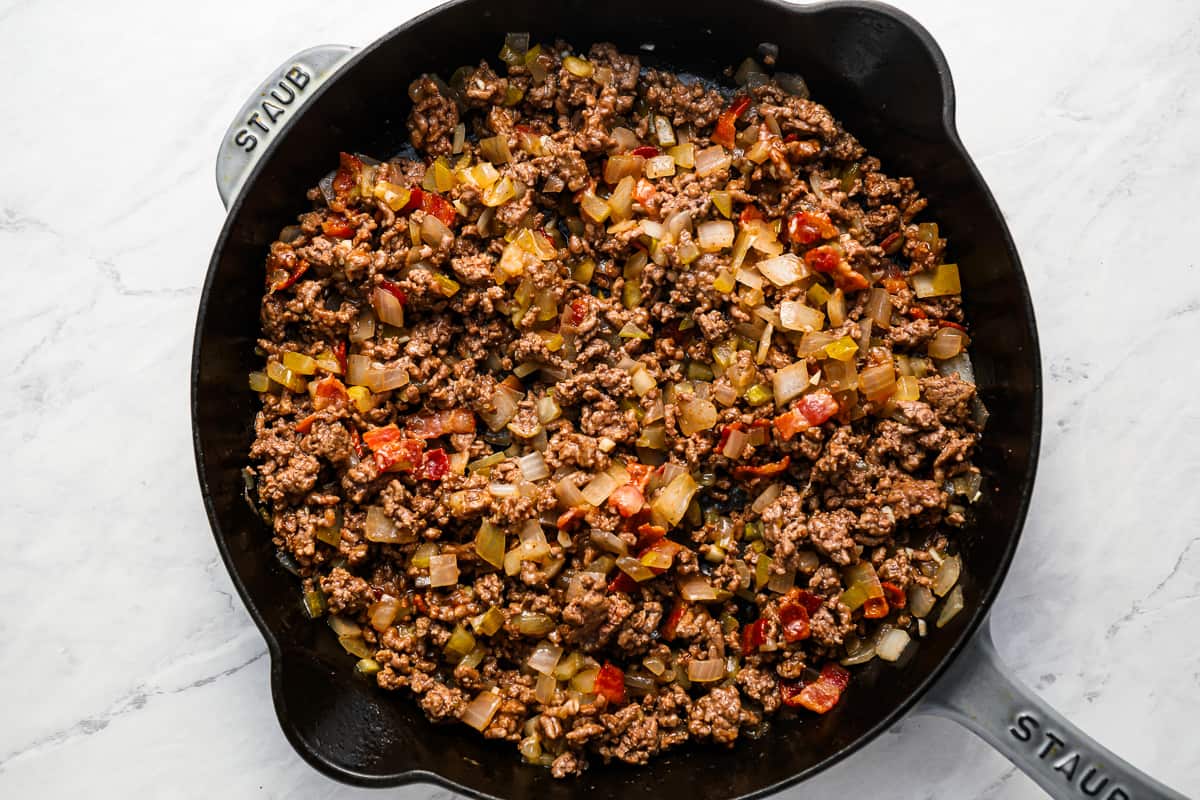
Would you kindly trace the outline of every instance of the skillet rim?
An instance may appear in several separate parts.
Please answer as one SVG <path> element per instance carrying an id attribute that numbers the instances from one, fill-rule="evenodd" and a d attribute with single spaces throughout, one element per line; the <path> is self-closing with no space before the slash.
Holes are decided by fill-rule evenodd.
<path id="1" fill-rule="evenodd" d="M 853 9 L 885 17 L 905 28 L 925 49 L 937 69 L 942 99 L 941 127 L 954 154 L 961 159 L 981 195 L 988 211 L 1000 224 L 1004 246 L 1017 269 L 1015 275 L 1030 344 L 1028 356 L 1036 367 L 1031 389 L 1032 409 L 1029 463 L 1021 480 L 1015 516 L 1002 556 L 968 621 L 936 667 L 876 724 L 848 744 L 822 760 L 783 779 L 736 798 L 742 800 L 764 797 L 798 784 L 849 757 L 906 716 L 958 658 L 984 623 L 1009 571 L 1026 522 L 1040 455 L 1043 413 L 1042 360 L 1033 303 L 1023 265 L 1002 212 L 984 178 L 959 137 L 955 120 L 955 89 L 947 60 L 933 36 L 912 16 L 888 4 L 874 0 L 831 0 L 800 6 L 780 0 L 754 0 L 764 6 L 804 16 L 817 16 L 829 10 Z M 200 358 L 203 328 L 208 314 L 217 267 L 249 189 L 287 132 L 270 140 L 229 207 L 208 266 L 200 298 L 193 339 L 189 404 L 194 455 L 205 510 L 223 563 L 247 611 L 266 642 L 271 663 L 270 678 L 273 705 L 283 733 L 296 752 L 323 775 L 351 785 L 380 788 L 427 782 L 481 800 L 502 800 L 497 796 L 458 783 L 432 770 L 418 768 L 382 775 L 361 773 L 332 762 L 309 746 L 290 722 L 282 697 L 283 650 L 249 593 L 236 567 L 214 505 L 204 465 L 204 452 L 199 433 Z M 444 11 L 476 0 L 450 0 L 405 21 L 354 52 L 296 113 L 300 117 L 316 105 L 316 101 L 354 65 L 388 42 Z"/>

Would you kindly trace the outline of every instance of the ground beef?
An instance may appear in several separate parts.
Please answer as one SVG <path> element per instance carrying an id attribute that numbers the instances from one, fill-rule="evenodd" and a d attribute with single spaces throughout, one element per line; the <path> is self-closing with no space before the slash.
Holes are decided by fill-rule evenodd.
<path id="1" fill-rule="evenodd" d="M 484 737 L 508 741 L 559 779 L 578 774 L 597 760 L 640 764 L 693 738 L 729 745 L 768 714 L 824 712 L 792 692 L 884 623 L 914 629 L 911 615 L 849 590 L 848 577 L 875 574 L 887 592 L 927 583 L 968 514 L 958 486 L 974 487 L 981 407 L 961 361 L 935 361 L 927 350 L 937 331 L 965 326 L 958 295 L 917 298 L 912 276 L 941 264 L 949 242 L 922 215 L 926 205 L 910 178 L 889 176 L 823 105 L 766 81 L 744 95 L 642 65 L 607 43 L 594 45 L 582 61 L 561 41 L 521 53 L 517 36 L 500 67 L 483 63 L 411 83 L 408 156 L 378 162 L 343 152 L 333 178 L 308 193 L 311 203 L 268 249 L 258 348 L 266 369 L 249 377 L 261 400 L 246 479 L 285 565 L 300 575 L 309 613 L 328 614 L 342 644 L 383 689 L 410 691 L 431 721 L 453 723 L 480 706 L 492 713 L 475 724 Z M 778 372 L 801 363 L 810 377 L 799 396 L 775 403 Z M 763 276 L 762 260 L 785 255 L 809 266 L 802 281 Z M 786 302 L 819 308 L 823 331 L 793 331 Z M 862 396 L 867 370 L 891 372 L 897 388 L 887 396 Z M 870 291 L 886 292 L 891 325 L 865 323 Z M 701 153 L 731 157 L 705 176 L 693 168 Z M 712 246 L 712 222 L 730 242 Z"/>

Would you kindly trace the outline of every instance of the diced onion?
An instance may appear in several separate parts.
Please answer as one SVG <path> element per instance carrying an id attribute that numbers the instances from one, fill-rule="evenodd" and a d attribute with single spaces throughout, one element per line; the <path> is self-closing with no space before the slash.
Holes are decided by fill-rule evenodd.
<path id="1" fill-rule="evenodd" d="M 911 640 L 910 635 L 902 629 L 891 627 L 882 629 L 875 646 L 876 654 L 881 660 L 893 662 L 898 660 Z"/>
<path id="2" fill-rule="evenodd" d="M 598 473 L 582 490 L 582 497 L 593 506 L 600 507 L 618 486 L 617 481 L 611 476 L 606 473 Z"/>
<path id="3" fill-rule="evenodd" d="M 780 304 L 779 314 L 781 322 L 783 328 L 796 331 L 818 331 L 823 327 L 825 318 L 822 312 L 797 301 L 785 301 Z"/>
<path id="4" fill-rule="evenodd" d="M 868 662 L 875 657 L 876 653 L 874 642 L 870 640 L 863 640 L 856 637 L 848 637 L 845 644 L 847 655 L 838 662 L 845 666 L 852 666 Z"/>
<path id="5" fill-rule="evenodd" d="M 638 559 L 630 556 L 623 556 L 616 559 L 616 566 L 631 578 L 638 582 L 643 582 L 652 579 L 656 574 Z"/>
<path id="6" fill-rule="evenodd" d="M 540 674 L 535 683 L 535 698 L 540 702 L 544 704 L 549 704 L 553 701 L 558 685 L 557 681 L 552 675 Z"/>
<path id="7" fill-rule="evenodd" d="M 373 290 L 372 304 L 379 319 L 386 324 L 400 327 L 404 326 L 404 317 L 403 306 L 398 298 L 390 292 L 378 287 Z"/>
<path id="8" fill-rule="evenodd" d="M 463 722 L 479 731 L 483 731 L 489 724 L 502 703 L 502 697 L 490 690 L 485 690 L 475 697 L 465 708 L 459 718 Z"/>
<path id="9" fill-rule="evenodd" d="M 947 326 L 939 329 L 930 341 L 928 347 L 928 353 L 933 358 L 941 360 L 949 359 L 960 354 L 964 350 L 966 337 L 962 331 Z"/>
<path id="10" fill-rule="evenodd" d="M 807 269 L 799 258 L 793 254 L 789 253 L 766 259 L 757 263 L 758 270 L 769 280 L 778 286 L 787 286 L 805 277 L 809 274 Z"/>
<path id="11" fill-rule="evenodd" d="M 943 361 L 936 366 L 939 374 L 946 376 L 957 374 L 961 381 L 974 385 L 977 384 L 972 363 L 967 353 L 963 351 L 957 355 Z"/>
<path id="12" fill-rule="evenodd" d="M 367 612 L 370 618 L 370 624 L 376 631 L 383 631 L 390 627 L 398 615 L 403 605 L 397 598 L 385 594 L 376 602 L 368 607 Z"/>
<path id="13" fill-rule="evenodd" d="M 694 395 L 684 394 L 677 397 L 677 405 L 678 409 L 677 420 L 681 432 L 686 436 L 690 436 L 697 432 L 710 429 L 715 425 L 718 418 L 717 408 L 710 401 L 698 399 Z"/>
<path id="14" fill-rule="evenodd" d="M 629 151 L 637 148 L 640 144 L 636 134 L 631 130 L 625 127 L 617 126 L 610 133 L 610 138 L 613 144 L 614 149 L 621 151 Z"/>
<path id="15" fill-rule="evenodd" d="M 959 579 L 961 571 L 961 561 L 956 555 L 943 559 L 934 577 L 931 588 L 934 594 L 939 597 L 945 596 L 955 585 Z"/>
<path id="16" fill-rule="evenodd" d="M 368 541 L 393 544 L 415 541 L 415 537 L 408 535 L 401 535 L 392 520 L 380 506 L 368 506 L 367 515 L 364 527 L 364 536 Z"/>
<path id="17" fill-rule="evenodd" d="M 757 272 L 752 268 L 744 268 L 739 268 L 735 276 L 736 281 L 752 288 L 761 289 L 763 285 L 763 280 L 762 275 Z"/>
<path id="18" fill-rule="evenodd" d="M 562 506 L 569 508 L 578 508 L 587 505 L 588 501 L 576 484 L 573 476 L 578 473 L 562 477 L 555 485 L 555 492 Z"/>
<path id="19" fill-rule="evenodd" d="M 766 488 L 753 502 L 751 506 L 752 511 L 756 513 L 760 513 L 773 503 L 782 493 L 783 483 L 773 483 Z"/>
<path id="20" fill-rule="evenodd" d="M 518 495 L 519 489 L 517 485 L 512 483 L 498 482 L 493 482 L 488 485 L 489 493 L 498 498 L 514 497 Z"/>
<path id="21" fill-rule="evenodd" d="M 745 450 L 749 440 L 748 434 L 743 431 L 735 429 L 730 429 L 726 438 L 726 442 L 721 454 L 730 459 L 739 459 Z"/>
<path id="22" fill-rule="evenodd" d="M 542 453 L 535 451 L 523 456 L 518 459 L 518 465 L 524 477 L 527 481 L 535 482 L 550 476 L 550 471 L 543 457 Z"/>
<path id="23" fill-rule="evenodd" d="M 362 629 L 357 623 L 335 615 L 331 615 L 327 620 L 329 627 L 340 637 L 360 637 L 362 634 Z"/>
<path id="24" fill-rule="evenodd" d="M 511 160 L 512 154 L 505 136 L 501 135 L 479 140 L 480 153 L 489 161 L 494 164 L 501 164 L 506 163 Z"/>
<path id="25" fill-rule="evenodd" d="M 635 185 L 635 180 L 633 176 L 627 175 L 618 182 L 608 200 L 608 205 L 611 210 L 611 216 L 614 222 L 619 222 L 631 219 L 633 214 L 633 192 Z"/>
<path id="26" fill-rule="evenodd" d="M 584 694 L 591 694 L 594 690 L 594 685 L 599 669 L 594 667 L 591 667 L 580 671 L 570 678 L 570 685 L 574 690 Z"/>
<path id="27" fill-rule="evenodd" d="M 688 677 L 692 682 L 705 683 L 720 680 L 725 676 L 725 660 L 720 658 L 713 659 L 694 659 L 688 662 L 687 669 Z"/>
<path id="28" fill-rule="evenodd" d="M 480 412 L 480 416 L 492 431 L 498 431 L 505 427 L 516 415 L 519 401 L 523 398 L 523 394 L 501 383 L 493 393 L 491 399 L 493 410 Z"/>
<path id="29" fill-rule="evenodd" d="M 734 242 L 735 232 L 733 222 L 726 220 L 711 220 L 697 225 L 697 238 L 700 248 L 705 251 L 712 252 L 728 247 Z"/>
<path id="30" fill-rule="evenodd" d="M 519 533 L 520 543 L 520 559 L 541 563 L 545 563 L 551 552 L 549 543 L 546 539 L 539 520 L 533 519 L 526 522 Z"/>
<path id="31" fill-rule="evenodd" d="M 451 661 L 458 662 L 474 650 L 476 646 L 476 641 L 474 637 L 462 624 L 455 626 L 451 636 L 444 647 L 444 653 Z"/>
<path id="32" fill-rule="evenodd" d="M 907 589 L 907 609 L 914 617 L 923 618 L 927 616 L 932 609 L 936 601 L 932 592 L 927 586 L 913 582 Z"/>
<path id="33" fill-rule="evenodd" d="M 726 168 L 731 164 L 731 157 L 724 147 L 718 144 L 695 152 L 694 159 L 696 174 L 700 177 L 704 177 Z"/>
<path id="34" fill-rule="evenodd" d="M 655 179 L 674 175 L 676 171 L 676 160 L 670 155 L 660 155 L 649 159 L 646 163 L 645 168 L 645 176 L 650 179 Z"/>
<path id="35" fill-rule="evenodd" d="M 946 295 L 961 294 L 961 287 L 958 266 L 954 264 L 942 264 L 929 271 L 915 274 L 911 277 L 914 289 L 918 298 L 923 298 Z"/>
<path id="36" fill-rule="evenodd" d="M 805 358 L 823 353 L 827 346 L 837 340 L 837 337 L 829 332 L 814 330 L 804 334 L 797 346 L 797 354 Z"/>
<path id="37" fill-rule="evenodd" d="M 668 154 L 673 158 L 678 166 L 683 168 L 690 169 L 695 166 L 695 145 L 691 143 L 683 143 L 672 147 L 668 150 Z"/>
<path id="38" fill-rule="evenodd" d="M 809 376 L 806 362 L 801 360 L 781 369 L 776 370 L 772 378 L 773 390 L 776 403 L 779 407 L 783 407 L 794 398 L 799 396 L 807 387 L 809 382 Z"/>
<path id="39" fill-rule="evenodd" d="M 613 155 L 606 161 L 604 172 L 604 180 L 610 184 L 617 184 L 624 176 L 641 177 L 646 160 L 642 157 L 635 155 Z"/>
<path id="40" fill-rule="evenodd" d="M 891 320 L 892 306 L 889 294 L 885 288 L 877 287 L 872 289 L 864 310 L 866 315 L 872 319 L 875 323 L 883 328 L 890 328 Z"/>
<path id="41" fill-rule="evenodd" d="M 484 520 L 475 539 L 475 550 L 481 559 L 498 568 L 502 567 L 506 544 L 504 532 L 488 520 Z"/>
<path id="42" fill-rule="evenodd" d="M 640 367 L 631 373 L 631 383 L 635 392 L 637 393 L 639 397 L 644 396 L 657 386 L 655 380 L 644 367 Z"/>
<path id="43" fill-rule="evenodd" d="M 547 676 L 552 675 L 562 656 L 563 648 L 546 641 L 545 640 L 537 645 L 526 663 L 532 669 Z"/>
<path id="44" fill-rule="evenodd" d="M 964 605 L 963 590 L 961 586 L 956 586 L 947 597 L 936 621 L 936 627 L 941 628 L 951 620 L 963 609 Z"/>
<path id="45" fill-rule="evenodd" d="M 703 575 L 697 574 L 692 574 L 679 578 L 680 595 L 689 602 L 706 602 L 718 600 L 718 595 L 716 589 L 710 585 Z"/>
<path id="46" fill-rule="evenodd" d="M 894 393 L 896 389 L 896 380 L 895 371 L 892 363 L 889 361 L 881 364 L 863 369 L 859 375 L 859 389 L 868 400 L 877 401 L 885 399 Z"/>
<path id="47" fill-rule="evenodd" d="M 628 544 L 615 533 L 598 529 L 593 529 L 590 534 L 590 538 L 593 543 L 605 550 L 620 556 L 624 556 L 628 555 Z"/>
<path id="48" fill-rule="evenodd" d="M 884 592 L 874 567 L 870 562 L 863 561 L 846 568 L 844 576 L 847 587 L 841 594 L 840 601 L 853 611 L 860 607 L 869 599 L 883 596 Z"/>
<path id="49" fill-rule="evenodd" d="M 693 496 L 699 487 L 689 473 L 684 472 L 673 479 L 665 486 L 655 499 L 652 505 L 652 511 L 654 515 L 666 521 L 671 525 L 677 525 L 684 516 Z"/>
<path id="50" fill-rule="evenodd" d="M 529 612 L 521 612 L 516 619 L 516 628 L 522 635 L 537 636 L 545 635 L 554 629 L 555 625 L 551 617 L 543 613 Z"/>
<path id="51" fill-rule="evenodd" d="M 431 555 L 429 560 L 430 582 L 431 587 L 437 587 L 453 585 L 458 582 L 459 570 L 457 563 L 457 556 L 453 554 L 441 555 Z"/>
<path id="52" fill-rule="evenodd" d="M 785 594 L 791 590 L 795 584 L 796 570 L 787 570 L 782 573 L 772 574 L 767 585 L 770 590 L 777 593 Z"/>

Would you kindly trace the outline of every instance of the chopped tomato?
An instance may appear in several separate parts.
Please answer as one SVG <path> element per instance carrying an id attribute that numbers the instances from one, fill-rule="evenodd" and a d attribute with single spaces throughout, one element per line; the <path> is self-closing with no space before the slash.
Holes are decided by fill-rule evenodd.
<path id="1" fill-rule="evenodd" d="M 390 425 L 368 431 L 362 436 L 362 440 L 370 449 L 374 450 L 386 444 L 394 442 L 402 438 L 401 433 L 395 423 Z"/>
<path id="2" fill-rule="evenodd" d="M 753 466 L 738 466 L 733 469 L 734 477 L 745 480 L 774 476 L 780 474 L 786 470 L 790 464 L 790 455 L 785 455 L 779 461 Z"/>
<path id="3" fill-rule="evenodd" d="M 821 389 L 803 396 L 797 403 L 796 407 L 810 425 L 821 425 L 838 412 L 839 407 L 831 392 L 826 389 Z"/>
<path id="4" fill-rule="evenodd" d="M 302 275 L 306 273 L 309 267 L 309 263 L 303 259 L 296 268 L 285 278 L 270 285 L 270 293 L 274 293 L 292 287 Z"/>
<path id="5" fill-rule="evenodd" d="M 629 476 L 629 483 L 635 486 L 644 493 L 646 485 L 647 485 L 654 468 L 648 465 L 644 465 L 633 461 L 626 463 L 625 468 Z"/>
<path id="6" fill-rule="evenodd" d="M 423 208 L 424 191 L 419 187 L 410 187 L 410 196 L 408 201 L 404 207 L 400 209 L 400 213 L 407 213 L 419 208 Z"/>
<path id="7" fill-rule="evenodd" d="M 810 619 L 808 611 L 801 603 L 786 602 L 780 606 L 779 614 L 781 627 L 784 639 L 790 643 L 807 639 L 810 635 Z"/>
<path id="8" fill-rule="evenodd" d="M 862 605 L 864 617 L 868 619 L 881 619 L 887 616 L 890 610 L 887 600 L 883 596 L 868 598 Z"/>
<path id="9" fill-rule="evenodd" d="M 949 320 L 941 319 L 937 321 L 940 327 L 950 327 L 966 333 L 966 328 L 962 325 Z"/>
<path id="10" fill-rule="evenodd" d="M 658 148 L 650 145 L 644 145 L 638 147 L 631 151 L 632 155 L 640 156 L 644 158 L 652 158 L 657 156 L 661 153 Z"/>
<path id="11" fill-rule="evenodd" d="M 394 296 L 400 303 L 403 307 L 407 302 L 407 295 L 403 288 L 391 281 L 386 279 L 381 279 L 378 286 Z"/>
<path id="12" fill-rule="evenodd" d="M 377 467 L 380 472 L 393 471 L 409 471 L 420 465 L 424 448 L 424 442 L 418 439 L 403 438 L 395 423 L 383 428 L 374 429 L 363 434 L 363 440 L 373 452 Z"/>
<path id="13" fill-rule="evenodd" d="M 735 123 L 749 107 L 750 103 L 749 97 L 743 95 L 734 99 L 729 109 L 721 113 L 717 121 L 712 137 L 713 141 L 728 148 L 733 148 L 735 143 L 736 129 Z"/>
<path id="14" fill-rule="evenodd" d="M 629 575 L 624 572 L 618 572 L 615 578 L 609 584 L 607 588 L 609 593 L 618 592 L 628 594 L 632 593 L 638 588 L 638 584 Z"/>
<path id="15" fill-rule="evenodd" d="M 315 383 L 313 403 L 315 409 L 320 410 L 330 406 L 346 402 L 349 398 L 346 388 L 341 381 L 333 377 L 327 377 Z"/>
<path id="16" fill-rule="evenodd" d="M 333 349 L 334 355 L 342 374 L 348 373 L 347 343 L 342 341 L 337 343 Z"/>
<path id="17" fill-rule="evenodd" d="M 641 510 L 645 503 L 645 499 L 640 489 L 632 484 L 627 484 L 616 489 L 608 498 L 609 505 L 613 508 L 623 517 L 629 517 Z"/>
<path id="18" fill-rule="evenodd" d="M 881 583 L 887 603 L 892 607 L 897 608 L 905 608 L 907 599 L 905 592 L 898 586 L 891 582 L 886 581 Z"/>
<path id="19" fill-rule="evenodd" d="M 828 273 L 836 272 L 841 259 L 837 250 L 829 245 L 823 245 L 807 251 L 804 255 L 804 261 L 810 269 L 817 272 Z"/>
<path id="20" fill-rule="evenodd" d="M 353 237 L 356 229 L 342 215 L 333 215 L 322 222 L 322 230 L 325 235 L 342 239 L 349 239 Z"/>
<path id="21" fill-rule="evenodd" d="M 618 705 L 626 702 L 626 697 L 624 681 L 624 672 L 619 668 L 607 662 L 597 673 L 594 684 L 594 693 L 606 697 L 609 704 Z"/>
<path id="22" fill-rule="evenodd" d="M 762 212 L 755 206 L 751 204 L 743 208 L 739 214 L 739 222 L 744 225 L 751 220 L 762 219 L 764 218 Z"/>
<path id="23" fill-rule="evenodd" d="M 803 606 L 810 616 L 820 609 L 823 604 L 823 600 L 818 596 L 807 590 L 799 589 L 794 589 L 789 592 L 788 601 L 798 603 Z"/>
<path id="24" fill-rule="evenodd" d="M 633 199 L 640 204 L 644 206 L 657 194 L 657 190 L 652 182 L 644 178 L 639 178 L 636 183 L 633 194 Z"/>
<path id="25" fill-rule="evenodd" d="M 296 423 L 295 428 L 296 431 L 301 434 L 308 434 L 319 415 L 314 413 L 314 414 L 308 416 Z"/>
<path id="26" fill-rule="evenodd" d="M 449 472 L 449 460 L 444 448 L 435 448 L 424 453 L 418 466 L 414 472 L 414 476 L 418 479 L 435 481 L 443 479 Z"/>
<path id="27" fill-rule="evenodd" d="M 357 457 L 361 459 L 365 456 L 365 451 L 363 445 L 361 436 L 357 428 L 353 425 L 348 425 L 347 428 L 350 434 L 351 442 Z"/>
<path id="28" fill-rule="evenodd" d="M 423 192 L 421 202 L 421 208 L 438 219 L 447 226 L 453 225 L 457 217 L 457 212 L 453 205 L 440 195 L 430 192 Z"/>
<path id="29" fill-rule="evenodd" d="M 827 215 L 821 212 L 813 212 L 803 211 L 795 214 L 790 217 L 787 224 L 788 239 L 795 244 L 808 245 L 824 239 L 836 238 L 838 231 Z"/>
<path id="30" fill-rule="evenodd" d="M 741 643 L 743 655 L 757 651 L 765 641 L 765 631 L 766 621 L 762 617 L 757 620 L 745 626 L 742 631 L 741 638 Z"/>
<path id="31" fill-rule="evenodd" d="M 914 319 L 927 319 L 928 316 L 924 310 L 919 307 L 914 306 L 906 313 Z"/>
<path id="32" fill-rule="evenodd" d="M 678 625 L 682 618 L 686 608 L 684 602 L 680 599 L 676 599 L 671 612 L 664 623 L 661 632 L 661 639 L 668 641 L 672 641 L 675 637 Z"/>
<path id="33" fill-rule="evenodd" d="M 799 681 L 781 681 L 781 692 L 784 703 L 792 707 L 801 706 L 820 714 L 828 712 L 839 700 L 849 681 L 849 672 L 840 666 L 831 662 L 824 665 L 817 680 L 802 686 Z"/>
<path id="34" fill-rule="evenodd" d="M 583 298 L 579 298 L 570 302 L 565 321 L 570 325 L 577 326 L 583 323 L 587 316 L 589 308 L 588 301 Z"/>
<path id="35" fill-rule="evenodd" d="M 665 527 L 648 523 L 643 523 L 637 529 L 639 536 L 637 547 L 644 548 L 665 537 L 666 533 Z"/>
<path id="36" fill-rule="evenodd" d="M 790 441 L 796 434 L 801 433 L 811 427 L 804 415 L 797 409 L 793 409 L 774 418 L 773 424 L 781 437 L 784 441 Z"/>
<path id="37" fill-rule="evenodd" d="M 556 522 L 556 527 L 561 531 L 566 531 L 571 529 L 587 515 L 583 508 L 571 508 L 560 515 Z"/>
<path id="38" fill-rule="evenodd" d="M 469 409 L 452 409 L 433 412 L 426 412 L 409 418 L 406 428 L 407 434 L 426 440 L 435 438 L 454 433 L 473 433 L 475 429 L 475 416 Z"/>
<path id="39" fill-rule="evenodd" d="M 332 187 L 336 200 L 342 205 L 350 198 L 352 193 L 358 188 L 363 165 L 360 159 L 355 156 L 342 151 L 339 155 L 339 167 L 332 181 Z"/>

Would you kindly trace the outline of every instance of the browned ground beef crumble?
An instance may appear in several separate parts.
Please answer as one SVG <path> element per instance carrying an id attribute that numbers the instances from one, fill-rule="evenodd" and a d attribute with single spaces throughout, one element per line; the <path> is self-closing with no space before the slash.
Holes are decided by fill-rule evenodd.
<path id="1" fill-rule="evenodd" d="M 310 611 L 328 614 L 344 645 L 383 689 L 408 688 L 432 720 L 465 719 L 561 776 L 579 773 L 593 755 L 638 764 L 693 737 L 728 744 L 782 708 L 824 712 L 846 684 L 837 663 L 887 625 L 915 632 L 918 623 L 905 597 L 930 585 L 952 529 L 965 521 L 954 487 L 978 487 L 971 456 L 981 433 L 973 385 L 944 368 L 964 341 L 959 294 L 913 290 L 941 264 L 945 243 L 934 225 L 913 222 L 926 205 L 909 178 L 890 178 L 824 107 L 766 80 L 737 98 L 651 68 L 603 43 L 578 59 L 559 43 L 523 54 L 508 47 L 501 76 L 485 63 L 458 71 L 449 85 L 428 75 L 412 83 L 409 125 L 415 156 L 379 163 L 343 153 L 337 174 L 309 193 L 313 206 L 270 247 L 261 317 L 267 373 L 251 376 L 263 399 L 250 456 L 258 501 L 279 545 L 301 573 Z M 816 334 L 781 317 L 786 304 L 820 310 Z M 809 379 L 780 403 L 778 373 L 798 363 Z M 719 237 L 705 243 L 701 225 L 726 220 Z M 774 258 L 793 274 L 764 280 Z"/>

